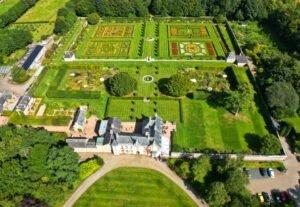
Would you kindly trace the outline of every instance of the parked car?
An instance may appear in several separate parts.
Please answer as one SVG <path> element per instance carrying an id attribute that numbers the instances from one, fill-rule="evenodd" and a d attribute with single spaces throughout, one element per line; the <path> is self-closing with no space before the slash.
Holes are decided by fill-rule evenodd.
<path id="1" fill-rule="evenodd" d="M 273 191 L 272 194 L 273 199 L 276 203 L 280 203 L 281 201 L 280 196 L 280 192 L 278 191 Z"/>
<path id="2" fill-rule="evenodd" d="M 272 168 L 267 168 L 267 174 L 270 176 L 268 177 L 275 178 L 275 174 Z"/>
<path id="3" fill-rule="evenodd" d="M 261 176 L 265 176 L 266 174 L 266 169 L 264 168 L 259 168 L 259 169 Z"/>
<path id="4" fill-rule="evenodd" d="M 267 192 L 263 192 L 261 193 L 264 199 L 264 202 L 269 203 L 270 203 L 270 197 L 268 193 Z"/>
<path id="5" fill-rule="evenodd" d="M 281 202 L 286 202 L 287 201 L 287 197 L 286 196 L 285 191 L 281 191 L 283 192 L 280 192 L 280 198 Z"/>
<path id="6" fill-rule="evenodd" d="M 262 193 L 257 193 L 257 196 L 260 203 L 264 203 L 264 201 L 265 201 L 263 196 Z"/>
<path id="7" fill-rule="evenodd" d="M 285 191 L 281 192 L 285 195 L 286 201 L 287 202 L 291 201 L 292 199 L 292 197 L 289 192 Z"/>

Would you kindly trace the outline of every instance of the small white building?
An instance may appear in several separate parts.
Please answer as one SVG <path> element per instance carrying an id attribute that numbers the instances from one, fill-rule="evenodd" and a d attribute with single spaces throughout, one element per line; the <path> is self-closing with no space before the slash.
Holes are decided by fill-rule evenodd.
<path id="1" fill-rule="evenodd" d="M 236 56 L 235 52 L 231 51 L 231 53 L 230 51 L 227 57 L 226 60 L 227 63 L 234 63 L 236 60 Z"/>
<path id="2" fill-rule="evenodd" d="M 76 112 L 72 127 L 74 131 L 83 131 L 85 126 L 86 120 L 86 111 L 87 113 L 86 107 L 80 107 L 78 111 Z"/>
<path id="3" fill-rule="evenodd" d="M 68 62 L 73 61 L 77 58 L 75 58 L 75 53 L 72 51 L 66 51 L 64 55 L 64 61 Z"/>

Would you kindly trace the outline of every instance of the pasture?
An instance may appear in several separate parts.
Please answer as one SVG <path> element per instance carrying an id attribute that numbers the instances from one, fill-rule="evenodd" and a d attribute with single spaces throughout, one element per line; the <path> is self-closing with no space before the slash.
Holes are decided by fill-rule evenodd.
<path id="1" fill-rule="evenodd" d="M 16 21 L 19 23 L 22 22 L 54 22 L 56 19 L 57 15 L 57 11 L 61 8 L 69 1 L 67 0 L 50 0 L 52 1 L 46 0 L 39 0 L 36 4 L 35 6 L 30 9 Z"/>
<path id="2" fill-rule="evenodd" d="M 106 207 L 112 206 L 116 207 L 127 206 L 136 207 L 141 206 L 145 207 L 160 206 L 187 207 L 193 207 L 197 205 L 173 182 L 159 172 L 152 170 L 140 168 L 120 168 L 110 172 L 100 179 L 83 194 L 74 206 L 77 207 L 94 207 L 96 203 L 97 206 Z"/>

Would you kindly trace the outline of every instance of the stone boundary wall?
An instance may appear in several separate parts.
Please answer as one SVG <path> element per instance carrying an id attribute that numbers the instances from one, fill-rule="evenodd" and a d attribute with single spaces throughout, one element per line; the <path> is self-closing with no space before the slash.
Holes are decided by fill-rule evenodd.
<path id="1" fill-rule="evenodd" d="M 244 160 L 247 161 L 285 161 L 287 157 L 286 155 L 244 155 Z M 189 153 L 175 152 L 171 152 L 170 157 L 171 158 L 197 158 L 206 154 L 200 153 Z M 207 154 L 212 157 L 217 157 L 221 158 L 227 156 L 231 157 L 232 158 L 236 158 L 237 156 L 237 154 Z"/>

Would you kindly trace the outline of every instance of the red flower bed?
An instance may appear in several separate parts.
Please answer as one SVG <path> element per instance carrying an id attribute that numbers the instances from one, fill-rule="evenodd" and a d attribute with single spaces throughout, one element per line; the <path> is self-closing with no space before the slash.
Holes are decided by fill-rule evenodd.
<path id="1" fill-rule="evenodd" d="M 177 48 L 173 48 L 172 51 L 172 55 L 178 55 L 178 51 Z"/>
<path id="2" fill-rule="evenodd" d="M 209 55 L 211 56 L 215 56 L 215 52 L 214 52 L 213 48 L 209 48 L 208 51 Z"/>
<path id="3" fill-rule="evenodd" d="M 213 48 L 211 43 L 209 42 L 207 43 L 206 44 L 208 49 L 212 49 Z"/>
<path id="4" fill-rule="evenodd" d="M 172 44 L 172 49 L 176 49 L 175 48 L 177 49 L 177 44 L 178 43 L 174 42 Z"/>

